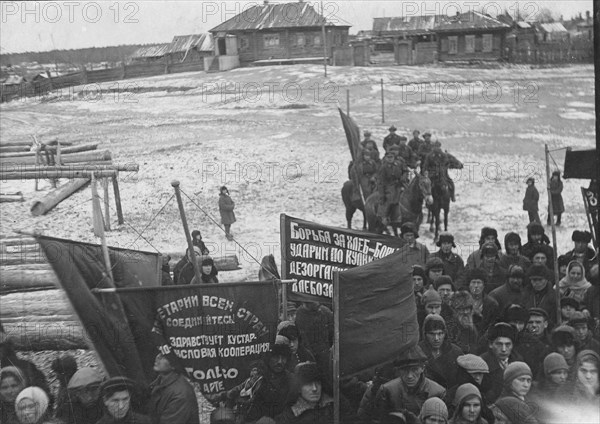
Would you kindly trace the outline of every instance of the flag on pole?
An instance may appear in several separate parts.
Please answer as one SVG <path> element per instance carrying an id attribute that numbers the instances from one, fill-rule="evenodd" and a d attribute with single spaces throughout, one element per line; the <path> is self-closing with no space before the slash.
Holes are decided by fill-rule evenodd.
<path id="1" fill-rule="evenodd" d="M 344 130 L 345 131 L 348 144 L 353 161 L 355 161 L 359 151 L 360 145 L 360 130 L 354 120 L 347 115 L 339 108 L 338 108 L 341 117 Z"/>

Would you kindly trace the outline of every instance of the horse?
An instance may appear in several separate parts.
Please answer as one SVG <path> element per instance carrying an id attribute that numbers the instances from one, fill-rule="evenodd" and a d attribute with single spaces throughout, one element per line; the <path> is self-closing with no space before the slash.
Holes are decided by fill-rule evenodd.
<path id="1" fill-rule="evenodd" d="M 415 173 L 414 177 L 411 181 L 408 186 L 402 193 L 400 197 L 399 203 L 392 212 L 393 222 L 391 226 L 395 235 L 399 234 L 397 230 L 403 223 L 412 222 L 416 224 L 417 231 L 422 221 L 422 204 L 424 199 L 429 206 L 433 201 L 431 190 L 431 182 L 428 176 Z M 365 211 L 369 231 L 381 234 L 388 231 L 386 227 L 377 215 L 377 208 L 379 205 L 379 194 L 376 190 L 365 200 Z"/>
<path id="2" fill-rule="evenodd" d="M 438 178 L 431 179 L 432 189 L 433 203 L 428 207 L 428 211 L 431 215 L 431 221 L 428 216 L 428 223 L 430 223 L 430 232 L 434 232 L 434 240 L 437 240 L 439 235 L 440 219 L 440 213 L 443 208 L 444 212 L 444 231 L 448 231 L 448 217 L 450 209 L 450 204 L 451 196 L 449 182 L 448 169 L 463 169 L 463 164 L 456 157 L 446 152 L 445 154 L 447 158 L 444 169 L 443 169 Z"/>
<path id="3" fill-rule="evenodd" d="M 362 199 L 353 199 L 354 184 L 351 180 L 347 180 L 344 184 L 341 190 L 342 199 L 345 206 L 346 217 L 347 223 L 347 228 L 350 229 L 352 228 L 352 221 L 354 214 L 357 210 L 361 211 L 363 215 L 363 230 L 367 230 L 367 221 L 365 213 L 364 205 Z"/>

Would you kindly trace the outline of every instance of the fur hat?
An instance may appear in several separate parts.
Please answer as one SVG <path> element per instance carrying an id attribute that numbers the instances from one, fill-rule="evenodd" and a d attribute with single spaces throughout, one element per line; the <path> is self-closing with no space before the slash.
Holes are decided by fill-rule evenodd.
<path id="1" fill-rule="evenodd" d="M 474 395 L 481 399 L 482 397 L 480 392 L 478 388 L 474 385 L 470 383 L 465 383 L 457 388 L 453 402 L 453 405 L 458 408 L 465 399 L 470 396 Z"/>
<path id="2" fill-rule="evenodd" d="M 527 225 L 527 229 L 528 235 L 533 235 L 537 234 L 540 235 L 544 235 L 545 233 L 544 227 L 539 223 L 534 221 L 535 222 L 532 222 Z"/>
<path id="3" fill-rule="evenodd" d="M 506 234 L 504 238 L 504 241 L 505 249 L 509 244 L 513 243 L 518 244 L 518 245 L 520 249 L 522 244 L 520 236 L 515 232 L 510 232 Z"/>
<path id="4" fill-rule="evenodd" d="M 539 277 L 547 279 L 549 278 L 549 272 L 548 268 L 544 265 L 540 264 L 534 264 L 529 267 L 527 274 L 527 277 L 530 279 L 535 277 Z"/>
<path id="5" fill-rule="evenodd" d="M 552 352 L 545 357 L 543 361 L 543 366 L 545 375 L 548 376 L 552 373 L 559 370 L 569 370 L 569 367 L 564 357 L 560 354 L 556 352 Z"/>
<path id="6" fill-rule="evenodd" d="M 285 337 L 290 340 L 298 340 L 299 338 L 299 331 L 294 323 L 281 329 L 278 334 Z"/>
<path id="7" fill-rule="evenodd" d="M 507 323 L 503 322 L 499 322 L 494 325 L 488 329 L 487 333 L 487 337 L 488 341 L 492 342 L 500 337 L 505 337 L 510 339 L 514 342 L 516 338 L 516 329 L 511 325 Z"/>
<path id="8" fill-rule="evenodd" d="M 429 417 L 435 417 L 444 420 L 448 420 L 448 410 L 446 404 L 440 398 L 436 397 L 431 397 L 426 400 L 423 404 L 418 418 L 422 421 Z"/>
<path id="9" fill-rule="evenodd" d="M 400 368 L 405 368 L 418 365 L 423 365 L 427 361 L 427 357 L 420 347 L 417 345 L 412 347 L 405 351 L 397 357 L 394 361 L 394 366 Z"/>
<path id="10" fill-rule="evenodd" d="M 526 183 L 528 184 L 530 182 L 534 183 L 533 184 L 535 183 L 535 179 L 533 177 L 529 177 L 528 179 L 527 177 Z"/>
<path id="11" fill-rule="evenodd" d="M 451 299 L 451 306 L 453 310 L 461 309 L 471 307 L 475 304 L 473 298 L 469 291 L 464 290 L 460 290 L 453 295 Z"/>
<path id="12" fill-rule="evenodd" d="M 443 232 L 439 234 L 439 236 L 438 240 L 436 244 L 438 247 L 441 247 L 441 244 L 445 242 L 451 243 L 453 248 L 456 248 L 454 237 L 451 233 L 447 232 Z"/>
<path id="13" fill-rule="evenodd" d="M 557 259 L 558 266 L 559 268 L 562 266 L 566 266 L 569 264 L 570 260 L 566 255 L 559 255 Z"/>
<path id="14" fill-rule="evenodd" d="M 470 270 L 469 269 L 467 276 L 467 284 L 471 282 L 473 280 L 480 280 L 484 282 L 484 285 L 487 281 L 487 277 L 488 278 L 487 274 L 483 269 L 479 268 L 474 268 Z"/>
<path id="15" fill-rule="evenodd" d="M 274 343 L 276 344 L 272 344 L 269 352 L 269 356 L 273 357 L 274 356 L 282 356 L 289 359 L 291 356 L 291 350 L 289 346 L 289 345 L 281 343 Z"/>
<path id="16" fill-rule="evenodd" d="M 428 314 L 425 318 L 423 324 L 423 334 L 431 331 L 438 330 L 446 331 L 446 324 L 444 318 L 439 315 L 432 314 Z"/>
<path id="17" fill-rule="evenodd" d="M 489 373 L 489 367 L 487 363 L 479 356 L 472 354 L 466 354 L 457 357 L 457 363 L 460 367 L 464 369 L 469 373 Z"/>
<path id="18" fill-rule="evenodd" d="M 201 232 L 199 230 L 195 230 L 191 232 L 192 239 L 195 239 L 196 236 L 199 235 L 201 236 Z"/>
<path id="19" fill-rule="evenodd" d="M 568 325 L 560 325 L 553 330 L 551 334 L 551 340 L 554 346 L 568 346 L 576 344 L 576 337 L 574 328 Z"/>
<path id="20" fill-rule="evenodd" d="M 505 310 L 504 317 L 504 321 L 509 323 L 512 322 L 520 322 L 527 323 L 529 316 L 528 312 L 521 305 L 515 304 L 510 304 Z"/>
<path id="21" fill-rule="evenodd" d="M 499 250 L 495 243 L 491 242 L 485 242 L 481 247 L 481 254 L 482 256 L 491 255 L 497 256 Z"/>
<path id="22" fill-rule="evenodd" d="M 481 230 L 480 236 L 480 240 L 481 244 L 483 244 L 483 240 L 487 237 L 489 236 L 493 236 L 497 239 L 498 238 L 498 234 L 496 229 L 489 227 L 483 227 Z"/>
<path id="23" fill-rule="evenodd" d="M 414 223 L 410 222 L 407 222 L 401 225 L 401 235 L 403 235 L 406 233 L 412 232 L 414 234 L 415 238 L 419 238 L 418 232 Z"/>
<path id="24" fill-rule="evenodd" d="M 509 386 L 513 380 L 521 376 L 526 375 L 532 377 L 532 372 L 529 366 L 524 362 L 516 361 L 509 364 L 504 371 L 503 376 L 503 383 L 505 386 Z"/>
<path id="25" fill-rule="evenodd" d="M 433 281 L 436 291 L 440 286 L 449 284 L 454 292 L 456 289 L 454 285 L 453 281 L 451 277 L 447 275 L 442 275 L 438 277 Z"/>
<path id="26" fill-rule="evenodd" d="M 424 268 L 419 265 L 413 265 L 411 275 L 414 276 L 420 276 L 424 279 L 426 278 L 426 274 Z"/>
<path id="27" fill-rule="evenodd" d="M 514 264 L 509 267 L 508 272 L 509 270 L 509 277 L 523 278 L 525 277 L 525 273 L 522 267 L 518 265 Z"/>
<path id="28" fill-rule="evenodd" d="M 435 269 L 439 269 L 443 270 L 444 268 L 444 264 L 443 260 L 438 257 L 431 257 L 427 260 L 425 268 L 427 274 L 430 271 Z"/>
<path id="29" fill-rule="evenodd" d="M 322 382 L 322 378 L 319 372 L 319 369 L 316 363 L 312 362 L 303 362 L 298 364 L 297 364 L 294 370 L 294 378 L 297 383 L 300 386 L 314 382 Z"/>
<path id="30" fill-rule="evenodd" d="M 577 310 L 579 310 L 580 306 L 580 303 L 575 299 L 571 297 L 562 297 L 560 301 L 560 306 L 561 308 L 565 306 L 571 306 Z"/>
<path id="31" fill-rule="evenodd" d="M 439 294 L 433 287 L 433 285 L 429 285 L 431 286 L 423 293 L 421 300 L 422 304 L 425 306 L 429 304 L 434 303 L 441 304 L 442 302 L 441 298 Z"/>
<path id="32" fill-rule="evenodd" d="M 591 233 L 587 231 L 583 231 L 575 230 L 572 234 L 572 241 L 575 242 L 583 242 L 587 244 L 591 241 L 592 237 Z"/>

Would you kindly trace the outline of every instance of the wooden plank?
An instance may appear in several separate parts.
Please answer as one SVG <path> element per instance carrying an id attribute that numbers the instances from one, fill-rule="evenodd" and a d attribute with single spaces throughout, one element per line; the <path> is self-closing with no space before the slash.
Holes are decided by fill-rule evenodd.
<path id="1" fill-rule="evenodd" d="M 89 179 L 82 178 L 78 178 L 72 180 L 58 188 L 50 192 L 45 196 L 39 200 L 35 200 L 31 208 L 31 213 L 35 216 L 45 215 L 47 212 L 51 210 L 61 202 L 82 188 L 89 183 Z"/>

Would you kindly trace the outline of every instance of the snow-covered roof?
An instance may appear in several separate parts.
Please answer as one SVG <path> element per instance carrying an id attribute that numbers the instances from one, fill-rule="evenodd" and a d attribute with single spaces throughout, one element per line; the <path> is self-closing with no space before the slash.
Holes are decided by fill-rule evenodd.
<path id="1" fill-rule="evenodd" d="M 564 27 L 562 23 L 541 23 L 539 25 L 542 30 L 549 33 L 560 32 L 567 32 L 566 28 Z"/>
<path id="2" fill-rule="evenodd" d="M 200 51 L 214 51 L 213 36 L 209 33 L 204 33 L 202 34 L 196 34 L 176 36 L 173 39 L 170 44 L 167 45 L 166 52 L 167 53 L 185 52 L 195 47 Z"/>
<path id="3" fill-rule="evenodd" d="M 451 17 L 446 17 L 435 28 L 436 31 L 451 31 L 477 29 L 509 29 L 510 25 L 504 23 L 494 18 L 475 11 L 467 12 Z"/>
<path id="4" fill-rule="evenodd" d="M 397 17 L 375 18 L 373 20 L 373 32 L 377 33 L 388 32 L 404 32 L 414 34 L 418 34 L 432 32 L 437 24 L 447 17 L 438 15 L 426 15 L 424 16 L 413 16 Z"/>
<path id="5" fill-rule="evenodd" d="M 132 58 L 146 58 L 159 57 L 163 57 L 169 44 L 165 43 L 166 44 L 160 44 L 145 46 L 139 48 L 133 53 Z"/>

